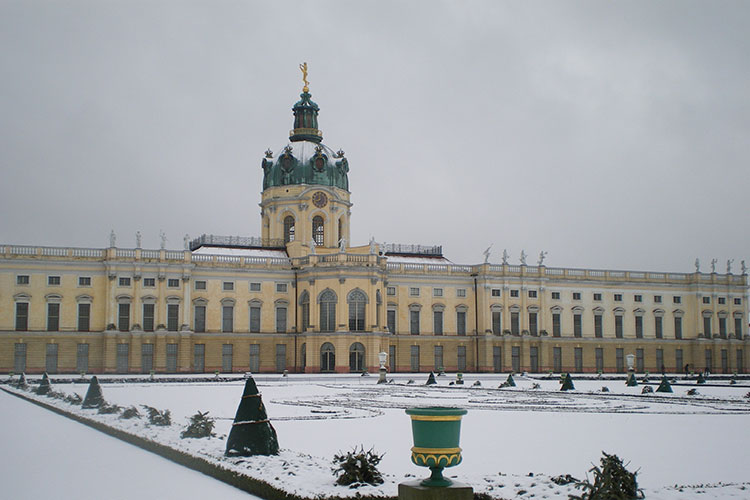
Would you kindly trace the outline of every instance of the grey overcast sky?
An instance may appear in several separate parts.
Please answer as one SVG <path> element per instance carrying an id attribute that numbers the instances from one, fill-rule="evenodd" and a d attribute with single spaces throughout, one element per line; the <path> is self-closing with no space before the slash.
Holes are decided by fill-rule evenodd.
<path id="1" fill-rule="evenodd" d="M 107 247 L 110 229 L 115 229 L 118 247 L 135 247 L 135 231 L 142 231 L 144 248 L 158 248 L 160 228 L 168 235 L 168 248 L 181 248 L 183 234 L 259 235 L 263 151 L 285 146 L 292 123 L 291 107 L 301 92 L 300 62 L 308 61 L 311 94 L 321 108 L 319 123 L 327 146 L 344 149 L 351 164 L 352 244 L 366 244 L 371 235 L 381 242 L 441 244 L 447 257 L 458 263 L 481 263 L 483 250 L 492 244 L 494 263 L 506 247 L 515 263 L 524 248 L 533 264 L 541 250 L 549 251 L 545 264 L 552 266 L 692 272 L 696 256 L 706 271 L 713 257 L 724 273 L 727 259 L 750 261 L 750 218 L 747 201 L 750 169 L 750 2 L 632 1 L 609 2 L 387 1 L 256 2 L 252 1 L 0 1 L 0 244 Z"/>

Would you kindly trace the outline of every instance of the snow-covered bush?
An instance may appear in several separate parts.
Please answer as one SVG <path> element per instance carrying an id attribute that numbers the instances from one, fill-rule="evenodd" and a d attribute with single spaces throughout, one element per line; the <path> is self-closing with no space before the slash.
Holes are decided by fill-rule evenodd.
<path id="1" fill-rule="evenodd" d="M 125 409 L 120 416 L 120 419 L 124 419 L 141 418 L 141 414 L 140 413 L 135 406 L 131 406 L 131 407 Z"/>
<path id="2" fill-rule="evenodd" d="M 147 412 L 150 425 L 163 426 L 167 426 L 171 425 L 171 414 L 170 410 L 159 411 L 158 409 L 145 405 L 141 405 Z"/>
<path id="3" fill-rule="evenodd" d="M 208 412 L 203 413 L 199 411 L 190 417 L 190 422 L 186 428 L 181 434 L 181 438 L 201 438 L 214 436 L 213 430 L 215 423 L 215 419 L 211 417 L 208 417 Z"/>
<path id="4" fill-rule="evenodd" d="M 75 393 L 73 393 L 66 396 L 65 395 L 64 401 L 72 405 L 81 405 L 82 403 L 82 398 L 79 394 Z"/>
<path id="5" fill-rule="evenodd" d="M 109 404 L 104 402 L 99 406 L 98 413 L 101 414 L 114 414 L 122 412 L 122 407 L 115 404 Z"/>
<path id="6" fill-rule="evenodd" d="M 652 387 L 650 386 L 644 386 L 642 389 L 642 394 L 651 393 L 653 393 L 654 392 Z"/>
<path id="7" fill-rule="evenodd" d="M 602 386 L 601 388 L 601 392 L 610 392 L 609 388 L 606 386 Z"/>
<path id="8" fill-rule="evenodd" d="M 365 452 L 362 446 L 357 450 L 356 446 L 351 452 L 335 454 L 333 461 L 333 474 L 337 477 L 336 484 L 355 488 L 363 484 L 369 484 L 373 485 L 382 484 L 384 481 L 381 474 L 377 468 L 383 456 L 376 453 L 371 449 Z"/>
<path id="9" fill-rule="evenodd" d="M 638 487 L 636 478 L 638 471 L 632 473 L 628 471 L 620 458 L 603 452 L 604 456 L 601 460 L 601 468 L 594 466 L 588 471 L 594 474 L 594 483 L 589 482 L 588 478 L 584 481 L 578 483 L 577 487 L 583 489 L 584 493 L 580 496 L 570 495 L 570 499 L 583 500 L 628 500 L 645 498 L 643 492 Z"/>
<path id="10" fill-rule="evenodd" d="M 686 392 L 686 394 L 691 396 L 699 394 L 697 390 L 698 389 L 692 388 Z"/>

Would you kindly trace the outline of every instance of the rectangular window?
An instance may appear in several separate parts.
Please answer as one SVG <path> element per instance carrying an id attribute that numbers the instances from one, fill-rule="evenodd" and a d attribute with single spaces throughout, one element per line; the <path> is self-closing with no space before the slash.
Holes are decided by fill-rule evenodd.
<path id="1" fill-rule="evenodd" d="M 48 276 L 48 286 L 59 286 L 61 282 L 61 277 L 59 276 Z"/>
<path id="2" fill-rule="evenodd" d="M 740 298 L 734 298 L 734 305 L 741 305 L 742 303 L 742 299 Z"/>
<path id="3" fill-rule="evenodd" d="M 466 289 L 461 288 L 456 290 L 456 296 L 459 298 L 465 298 L 466 296 Z"/>
<path id="4" fill-rule="evenodd" d="M 736 317 L 734 318 L 735 326 L 735 334 L 737 339 L 741 340 L 744 338 L 743 323 L 743 318 L 741 317 Z"/>
<path id="5" fill-rule="evenodd" d="M 232 372 L 233 368 L 233 344 L 222 344 L 222 371 L 227 373 Z"/>
<path id="6" fill-rule="evenodd" d="M 196 305 L 194 308 L 194 331 L 197 333 L 202 333 L 206 331 L 205 321 L 205 317 L 206 307 L 202 305 Z"/>
<path id="7" fill-rule="evenodd" d="M 459 372 L 465 372 L 467 367 L 466 352 L 466 346 L 457 346 L 457 368 Z"/>
<path id="8" fill-rule="evenodd" d="M 682 370 L 684 361 L 683 356 L 683 350 L 681 349 L 676 349 L 675 352 L 675 361 L 676 367 L 675 371 L 678 372 Z"/>
<path id="9" fill-rule="evenodd" d="M 622 302 L 622 294 L 614 294 L 614 301 L 617 302 Z"/>
<path id="10" fill-rule="evenodd" d="M 179 331 L 179 304 L 167 304 L 167 331 Z"/>
<path id="11" fill-rule="evenodd" d="M 14 343 L 14 372 L 19 373 L 24 373 L 26 370 L 26 363 L 27 343 Z"/>
<path id="12" fill-rule="evenodd" d="M 386 294 L 389 296 L 395 296 L 396 294 L 396 287 L 394 286 L 388 286 L 386 289 Z"/>
<path id="13" fill-rule="evenodd" d="M 598 373 L 603 372 L 604 368 L 603 352 L 603 348 L 595 348 L 595 368 Z"/>
<path id="14" fill-rule="evenodd" d="M 91 277 L 79 277 L 78 280 L 78 286 L 81 287 L 87 287 L 91 286 Z"/>
<path id="15" fill-rule="evenodd" d="M 121 374 L 128 373 L 129 369 L 129 344 L 117 344 L 116 349 L 116 371 Z"/>
<path id="16" fill-rule="evenodd" d="M 59 331 L 60 307 L 60 303 L 47 303 L 47 331 Z"/>
<path id="17" fill-rule="evenodd" d="M 462 311 L 457 311 L 456 315 L 457 325 L 457 335 L 462 336 L 466 336 L 466 312 Z"/>
<path id="18" fill-rule="evenodd" d="M 582 337 L 582 315 L 580 314 L 574 314 L 573 317 L 574 337 L 578 338 Z"/>
<path id="19" fill-rule="evenodd" d="M 660 295 L 655 295 L 654 298 L 654 303 L 661 303 L 662 301 L 662 296 Z"/>
<path id="20" fill-rule="evenodd" d="M 719 334 L 722 339 L 726 339 L 727 337 L 727 333 L 726 318 L 722 317 L 719 317 Z"/>
<path id="21" fill-rule="evenodd" d="M 276 373 L 283 373 L 286 369 L 286 344 L 276 344 Z"/>
<path id="22" fill-rule="evenodd" d="M 249 368 L 250 372 L 256 373 L 260 371 L 260 344 L 250 344 L 249 349 Z"/>
<path id="23" fill-rule="evenodd" d="M 553 347 L 553 371 L 557 373 L 562 373 L 562 347 Z"/>
<path id="24" fill-rule="evenodd" d="M 443 335 L 443 311 L 439 310 L 435 310 L 433 313 L 433 325 L 434 335 Z"/>
<path id="25" fill-rule="evenodd" d="M 167 373 L 177 373 L 178 343 L 167 343 L 166 346 L 166 369 Z"/>
<path id="26" fill-rule="evenodd" d="M 661 316 L 657 316 L 654 318 L 655 322 L 654 324 L 655 328 L 655 337 L 659 339 L 663 338 L 663 320 Z"/>
<path id="27" fill-rule="evenodd" d="M 155 287 L 155 278 L 143 278 L 143 286 L 146 288 L 151 288 Z"/>
<path id="28" fill-rule="evenodd" d="M 234 291 L 234 282 L 227 281 L 222 283 L 222 290 L 225 291 Z"/>
<path id="29" fill-rule="evenodd" d="M 560 298 L 560 292 L 551 292 L 551 298 L 554 300 L 559 300 Z"/>
<path id="30" fill-rule="evenodd" d="M 193 368 L 195 372 L 200 373 L 205 372 L 205 344 L 194 344 L 194 351 Z"/>
<path id="31" fill-rule="evenodd" d="M 284 307 L 276 307 L 276 333 L 286 333 L 287 329 L 287 309 L 284 305 Z"/>
<path id="32" fill-rule="evenodd" d="M 259 282 L 250 282 L 249 285 L 249 291 L 252 292 L 261 292 L 261 283 Z"/>
<path id="33" fill-rule="evenodd" d="M 663 349 L 657 347 L 656 352 L 656 369 L 662 372 L 665 372 L 664 360 Z"/>
<path id="34" fill-rule="evenodd" d="M 287 293 L 287 287 L 288 289 L 287 283 L 276 283 L 276 292 L 279 293 Z"/>
<path id="35" fill-rule="evenodd" d="M 387 311 L 387 327 L 389 332 L 393 334 L 397 333 L 396 332 L 396 310 L 390 309 L 388 310 Z"/>
<path id="36" fill-rule="evenodd" d="M 634 295 L 634 302 L 642 302 L 642 295 L 638 294 Z"/>
<path id="37" fill-rule="evenodd" d="M 675 317 L 674 320 L 674 327 L 675 339 L 682 339 L 682 318 L 680 317 Z"/>
<path id="38" fill-rule="evenodd" d="M 88 372 L 89 360 L 89 343 L 79 343 L 77 345 L 76 368 L 77 373 L 84 373 Z"/>
<path id="39" fill-rule="evenodd" d="M 410 333 L 413 335 L 419 335 L 420 331 L 420 320 L 419 316 L 420 314 L 419 310 L 410 310 Z"/>
<path id="40" fill-rule="evenodd" d="M 495 373 L 501 373 L 503 368 L 502 357 L 502 346 L 493 346 L 493 369 Z"/>
<path id="41" fill-rule="evenodd" d="M 502 316 L 502 312 L 500 311 L 492 310 L 492 331 L 494 335 L 500 335 L 502 332 L 501 328 Z"/>
<path id="42" fill-rule="evenodd" d="M 433 288 L 433 296 L 436 297 L 443 297 L 443 289 L 441 288 Z"/>
<path id="43" fill-rule="evenodd" d="M 579 292 L 573 292 L 573 300 L 581 300 L 581 293 Z"/>
<path id="44" fill-rule="evenodd" d="M 519 296 L 519 290 L 515 289 L 517 290 L 510 290 L 510 297 L 513 298 L 518 298 Z"/>
<path id="45" fill-rule="evenodd" d="M 120 277 L 118 281 L 118 285 L 121 287 L 127 287 L 131 286 L 131 278 L 127 277 Z"/>
<path id="46" fill-rule="evenodd" d="M 389 357 L 388 355 L 389 370 L 392 374 L 396 372 L 396 346 L 394 345 L 389 345 Z"/>
<path id="47" fill-rule="evenodd" d="M 520 333 L 520 319 L 519 317 L 520 313 L 516 312 L 511 312 L 511 333 L 514 335 L 519 335 Z"/>
<path id="48" fill-rule="evenodd" d="M 142 308 L 143 312 L 143 322 L 142 327 L 145 332 L 153 332 L 155 328 L 155 304 L 151 303 L 144 303 Z"/>
<path id="49" fill-rule="evenodd" d="M 618 338 L 623 338 L 624 335 L 623 330 L 623 316 L 619 315 L 615 315 L 615 337 Z"/>
<path id="50" fill-rule="evenodd" d="M 529 315 L 529 331 L 531 335 L 537 335 L 538 333 L 538 327 L 537 318 L 538 316 L 536 312 L 530 312 Z"/>
<path id="51" fill-rule="evenodd" d="M 624 349 L 622 348 L 616 348 L 616 370 L 618 373 L 622 373 L 625 371 L 624 356 Z"/>
<path id="52" fill-rule="evenodd" d="M 673 296 L 673 303 L 676 304 L 680 304 L 681 302 L 681 296 Z"/>
<path id="53" fill-rule="evenodd" d="M 119 303 L 118 306 L 118 329 L 124 332 L 129 331 L 130 327 L 130 304 L 126 303 Z"/>
<path id="54" fill-rule="evenodd" d="M 726 298 L 724 297 L 719 297 L 718 299 L 718 303 L 721 305 L 725 305 L 726 303 Z"/>
<path id="55" fill-rule="evenodd" d="M 594 329 L 595 337 L 598 338 L 602 338 L 603 336 L 603 316 L 600 314 L 595 314 L 594 317 Z"/>
<path id="56" fill-rule="evenodd" d="M 29 304 L 25 302 L 16 302 L 16 316 L 15 331 L 28 331 L 28 316 Z"/>
<path id="57" fill-rule="evenodd" d="M 705 304 L 710 304 L 710 297 L 706 296 L 705 296 L 703 297 L 702 298 L 702 303 Z"/>
<path id="58" fill-rule="evenodd" d="M 251 333 L 259 333 L 261 328 L 261 307 L 253 305 L 254 306 L 250 306 L 249 315 L 249 328 Z"/>
<path id="59" fill-rule="evenodd" d="M 643 338 L 643 317 L 641 316 L 635 316 L 635 334 L 636 338 Z"/>
<path id="60" fill-rule="evenodd" d="M 411 345 L 410 348 L 410 368 L 412 372 L 420 372 L 420 347 L 417 345 Z"/>
<path id="61" fill-rule="evenodd" d="M 180 280 L 178 279 L 171 278 L 167 280 L 167 287 L 170 288 L 179 288 L 180 284 Z"/>
<path id="62" fill-rule="evenodd" d="M 230 305 L 226 306 L 222 306 L 222 332 L 226 333 L 233 332 L 233 306 Z"/>
<path id="63" fill-rule="evenodd" d="M 194 282 L 194 286 L 195 290 L 206 290 L 207 288 L 207 282 L 204 280 L 197 280 Z"/>
<path id="64" fill-rule="evenodd" d="M 711 372 L 713 371 L 712 360 L 712 350 L 710 349 L 705 349 L 705 369 Z"/>
<path id="65" fill-rule="evenodd" d="M 560 337 L 561 335 L 561 317 L 560 313 L 553 313 L 552 315 L 553 337 Z"/>
<path id="66" fill-rule="evenodd" d="M 57 373 L 58 369 L 58 344 L 52 343 L 48 343 L 46 346 L 46 350 L 45 369 L 48 374 Z"/>
<path id="67" fill-rule="evenodd" d="M 512 346 L 511 350 L 512 358 L 512 370 L 516 373 L 520 373 L 521 371 L 520 346 Z"/>
<path id="68" fill-rule="evenodd" d="M 494 288 L 496 289 L 491 289 L 491 296 L 494 297 L 500 297 L 501 295 L 501 289 L 498 289 Z"/>
<path id="69" fill-rule="evenodd" d="M 410 286 L 409 291 L 410 296 L 419 296 L 419 291 L 421 290 L 417 287 L 411 287 Z"/>
<path id="70" fill-rule="evenodd" d="M 528 293 L 528 297 L 531 298 L 537 298 L 538 294 L 539 293 L 535 290 L 529 290 Z"/>
<path id="71" fill-rule="evenodd" d="M 601 301 L 602 299 L 602 294 L 600 293 L 594 293 L 593 296 L 593 300 L 596 301 Z"/>
<path id="72" fill-rule="evenodd" d="M 637 348 L 636 351 L 636 371 L 640 373 L 641 373 L 645 372 L 644 359 L 644 350 L 641 348 Z"/>
<path id="73" fill-rule="evenodd" d="M 141 373 L 150 373 L 153 369 L 153 344 L 141 344 Z"/>
<path id="74" fill-rule="evenodd" d="M 444 370 L 443 357 L 443 346 L 434 346 L 434 371 L 440 372 Z"/>
<path id="75" fill-rule="evenodd" d="M 711 331 L 711 318 L 709 317 L 703 317 L 703 333 L 706 339 L 707 338 L 712 338 Z"/>
<path id="76" fill-rule="evenodd" d="M 17 275 L 16 278 L 16 284 L 19 285 L 28 285 L 30 281 L 30 279 L 29 275 Z"/>
<path id="77" fill-rule="evenodd" d="M 530 363 L 530 371 L 533 373 L 539 373 L 539 362 L 538 347 L 534 346 L 529 347 Z"/>
<path id="78" fill-rule="evenodd" d="M 583 349 L 580 347 L 574 347 L 574 356 L 575 372 L 579 373 L 583 371 Z"/>

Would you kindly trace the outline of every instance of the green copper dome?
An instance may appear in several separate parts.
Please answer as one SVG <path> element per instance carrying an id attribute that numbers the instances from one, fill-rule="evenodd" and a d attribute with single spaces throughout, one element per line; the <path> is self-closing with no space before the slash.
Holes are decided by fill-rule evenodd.
<path id="1" fill-rule="evenodd" d="M 301 94 L 301 98 L 294 106 L 294 128 L 290 133 L 290 143 L 281 150 L 275 153 L 269 149 L 266 153 L 261 165 L 264 172 L 263 189 L 277 186 L 292 185 L 321 185 L 337 187 L 348 191 L 348 162 L 342 150 L 335 152 L 322 143 L 322 134 L 318 128 L 317 116 L 319 111 L 318 105 L 311 100 L 311 95 L 306 91 Z"/>

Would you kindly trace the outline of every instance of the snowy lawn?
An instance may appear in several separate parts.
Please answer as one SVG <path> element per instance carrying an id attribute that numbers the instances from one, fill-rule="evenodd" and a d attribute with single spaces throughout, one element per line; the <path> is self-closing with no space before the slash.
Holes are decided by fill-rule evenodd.
<path id="1" fill-rule="evenodd" d="M 410 463 L 411 427 L 405 408 L 415 406 L 458 406 L 469 410 L 462 423 L 463 463 L 445 473 L 473 486 L 476 492 L 485 492 L 497 498 L 514 498 L 520 495 L 567 499 L 568 493 L 578 492 L 571 486 L 557 486 L 549 477 L 567 473 L 582 480 L 594 461 L 597 465 L 602 451 L 619 455 L 632 470 L 641 469 L 637 479 L 649 498 L 674 499 L 705 498 L 750 498 L 750 487 L 746 451 L 750 447 L 748 381 L 731 386 L 725 381 L 709 387 L 678 379 L 673 394 L 641 394 L 642 386 L 626 387 L 623 380 L 574 379 L 576 391 L 560 392 L 558 378 L 516 376 L 517 387 L 497 389 L 507 375 L 466 375 L 464 386 L 448 385 L 455 377 L 438 377 L 438 386 L 424 386 L 427 375 L 394 376 L 394 384 L 376 385 L 377 377 L 292 375 L 285 377 L 260 375 L 255 378 L 283 449 L 279 457 L 255 457 L 248 459 L 224 459 L 224 445 L 245 383 L 241 380 L 221 383 L 102 383 L 105 400 L 123 406 L 144 404 L 172 411 L 173 425 L 167 429 L 147 426 L 144 420 L 127 421 L 45 398 L 50 402 L 148 438 L 230 466 L 302 497 L 353 495 L 357 490 L 334 486 L 330 468 L 333 454 L 361 445 L 386 455 L 379 466 L 387 481 L 383 486 L 359 488 L 361 495 L 395 496 L 398 482 L 428 475 L 428 470 Z M 179 439 L 189 416 L 200 409 L 217 418 L 216 439 Z M 85 396 L 87 385 L 54 383 L 53 390 Z M 690 388 L 697 388 L 699 395 L 686 396 Z"/>

